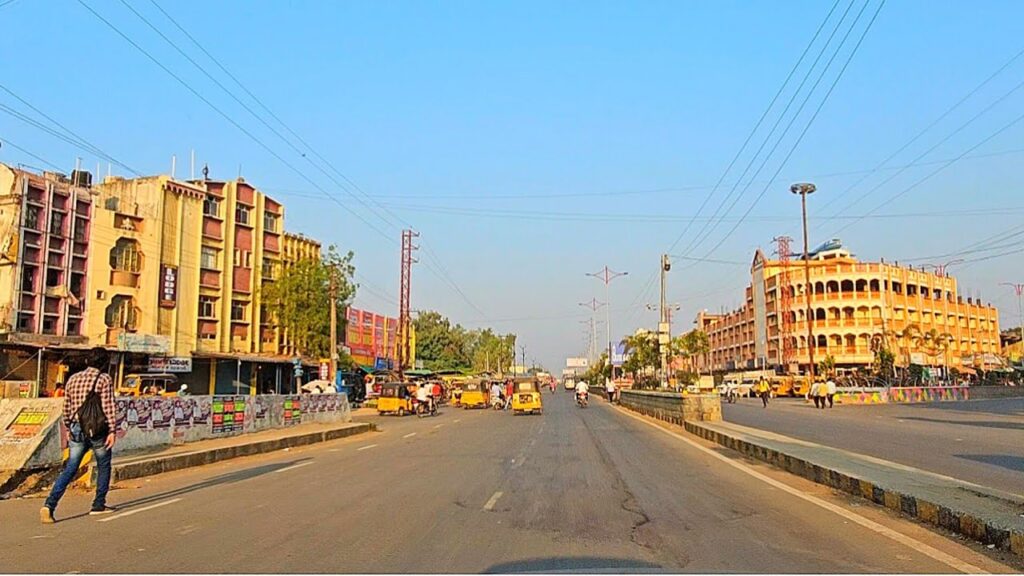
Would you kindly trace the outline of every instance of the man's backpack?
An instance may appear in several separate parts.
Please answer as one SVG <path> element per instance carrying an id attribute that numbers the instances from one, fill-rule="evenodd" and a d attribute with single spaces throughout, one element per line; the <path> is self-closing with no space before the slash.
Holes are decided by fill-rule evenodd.
<path id="1" fill-rule="evenodd" d="M 102 402 L 100 395 L 96 390 L 96 385 L 100 375 L 98 373 L 93 381 L 92 388 L 87 394 L 82 404 L 76 413 L 77 419 L 83 433 L 87 438 L 94 439 L 106 437 L 110 431 L 110 425 L 104 412 Z"/>

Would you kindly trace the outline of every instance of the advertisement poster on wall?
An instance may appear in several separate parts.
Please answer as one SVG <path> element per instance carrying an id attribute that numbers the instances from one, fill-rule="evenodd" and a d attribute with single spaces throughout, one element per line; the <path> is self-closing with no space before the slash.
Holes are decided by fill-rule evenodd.
<path id="1" fill-rule="evenodd" d="M 243 430 L 245 419 L 245 403 L 244 398 L 238 397 L 215 397 L 212 403 L 212 433 L 239 432 Z"/>
<path id="2" fill-rule="evenodd" d="M 297 397 L 289 397 L 284 400 L 283 420 L 285 426 L 295 425 L 301 423 L 301 416 L 302 412 L 301 407 L 301 400 Z"/>

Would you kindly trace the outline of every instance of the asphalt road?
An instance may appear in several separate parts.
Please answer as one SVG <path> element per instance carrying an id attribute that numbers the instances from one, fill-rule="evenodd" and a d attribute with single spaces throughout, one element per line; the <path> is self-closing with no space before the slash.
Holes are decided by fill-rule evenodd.
<path id="1" fill-rule="evenodd" d="M 85 516 L 90 495 L 71 492 L 60 506 L 57 525 L 38 524 L 39 498 L 0 502 L 0 570 L 19 572 L 532 572 L 555 571 L 598 572 L 949 572 L 974 568 L 1000 572 L 1014 570 L 977 550 L 874 507 L 696 440 L 610 407 L 598 399 L 587 409 L 576 409 L 569 393 L 546 394 L 544 416 L 447 409 L 437 418 L 385 418 L 378 432 L 300 449 L 225 462 L 132 482 L 111 493 L 111 503 L 121 507 L 117 514 L 98 518 Z"/>
<path id="2" fill-rule="evenodd" d="M 723 404 L 724 420 L 912 466 L 1015 494 L 1024 494 L 1024 398 L 1014 398 L 943 403 L 861 406 L 837 406 L 833 409 L 817 410 L 802 400 L 783 398 L 774 400 L 766 410 L 760 400 L 743 398 L 736 404 Z"/>

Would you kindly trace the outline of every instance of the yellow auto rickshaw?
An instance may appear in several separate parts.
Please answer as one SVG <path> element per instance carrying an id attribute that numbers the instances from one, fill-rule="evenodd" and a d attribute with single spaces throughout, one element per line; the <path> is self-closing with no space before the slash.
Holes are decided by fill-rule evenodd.
<path id="1" fill-rule="evenodd" d="M 512 405 L 513 414 L 520 414 L 533 413 L 542 414 L 543 409 L 539 382 L 533 378 L 519 378 L 513 382 Z"/>
<path id="2" fill-rule="evenodd" d="M 460 404 L 464 409 L 479 408 L 486 408 L 488 405 L 488 393 L 487 384 L 485 380 L 473 379 L 461 383 L 461 391 Z"/>
<path id="3" fill-rule="evenodd" d="M 174 374 L 130 374 L 125 376 L 122 385 L 117 387 L 116 394 L 120 396 L 156 396 L 173 397 L 178 396 L 183 387 Z"/>
<path id="4" fill-rule="evenodd" d="M 378 413 L 382 415 L 391 413 L 400 416 L 413 413 L 413 401 L 414 395 L 410 392 L 408 383 L 396 382 L 388 382 L 382 384 L 381 391 L 377 404 Z"/>

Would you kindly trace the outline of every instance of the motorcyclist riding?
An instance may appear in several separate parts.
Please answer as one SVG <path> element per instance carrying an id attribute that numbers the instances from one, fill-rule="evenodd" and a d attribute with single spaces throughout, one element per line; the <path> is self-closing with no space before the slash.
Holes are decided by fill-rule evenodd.
<path id="1" fill-rule="evenodd" d="M 586 404 L 589 393 L 589 386 L 586 381 L 580 380 L 576 385 L 575 389 L 576 399 L 579 404 L 584 405 Z"/>

